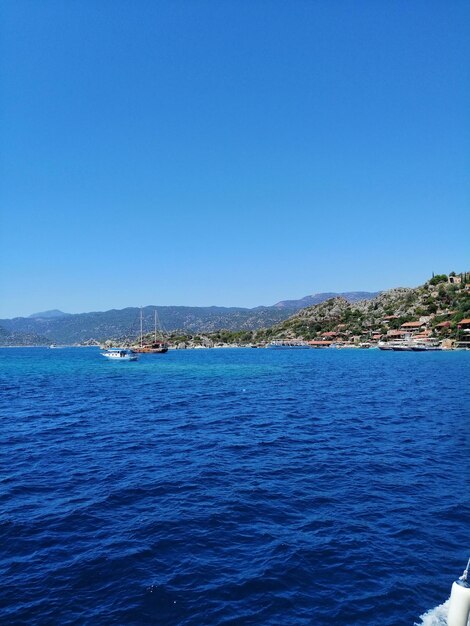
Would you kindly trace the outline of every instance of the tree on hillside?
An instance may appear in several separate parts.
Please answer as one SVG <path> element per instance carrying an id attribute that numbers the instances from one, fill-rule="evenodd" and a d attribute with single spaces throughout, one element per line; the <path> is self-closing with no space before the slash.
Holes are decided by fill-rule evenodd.
<path id="1" fill-rule="evenodd" d="M 433 276 L 433 277 L 429 282 L 429 284 L 434 286 L 443 283 L 447 282 L 448 278 L 449 277 L 445 274 L 442 274 L 438 275 Z"/>

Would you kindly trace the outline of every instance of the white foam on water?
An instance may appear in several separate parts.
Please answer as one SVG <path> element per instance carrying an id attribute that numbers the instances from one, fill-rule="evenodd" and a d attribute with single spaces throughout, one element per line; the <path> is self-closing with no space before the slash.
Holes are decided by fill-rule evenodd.
<path id="1" fill-rule="evenodd" d="M 415 626 L 447 626 L 447 619 L 448 611 L 450 603 L 450 597 L 446 602 L 428 611 L 420 616 L 421 622 L 415 622 Z"/>

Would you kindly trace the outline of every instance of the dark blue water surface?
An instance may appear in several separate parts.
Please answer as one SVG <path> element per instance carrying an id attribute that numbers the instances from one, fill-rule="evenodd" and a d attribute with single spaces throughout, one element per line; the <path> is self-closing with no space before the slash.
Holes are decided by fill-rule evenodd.
<path id="1" fill-rule="evenodd" d="M 241 349 L 174 351 L 164 355 L 143 355 L 137 363 L 106 362 L 97 349 L 37 349 L 0 349 L 1 435 L 0 464 L 0 614 L 2 624 L 291 624 L 412 625 L 422 613 L 447 599 L 453 579 L 460 574 L 469 555 L 470 471 L 469 418 L 470 352 L 394 353 L 371 350 L 291 350 Z"/>

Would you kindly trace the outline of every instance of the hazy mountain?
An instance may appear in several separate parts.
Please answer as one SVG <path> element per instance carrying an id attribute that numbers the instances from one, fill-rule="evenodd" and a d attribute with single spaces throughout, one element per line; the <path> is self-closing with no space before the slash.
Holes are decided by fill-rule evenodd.
<path id="1" fill-rule="evenodd" d="M 70 315 L 70 314 L 62 312 L 62 311 L 55 309 L 51 310 L 50 310 L 43 312 L 35 313 L 30 315 L 29 318 L 46 319 L 61 318 Z"/>
<path id="2" fill-rule="evenodd" d="M 129 307 L 124 309 L 76 314 L 68 314 L 55 310 L 35 314 L 31 316 L 0 320 L 0 326 L 3 331 L 0 335 L 0 345 L 20 345 L 52 343 L 65 344 L 81 343 L 91 340 L 101 340 L 112 338 L 135 337 L 140 333 L 140 309 L 136 307 Z M 154 312 L 156 308 L 162 327 L 168 331 L 182 331 L 192 333 L 211 332 L 222 329 L 233 330 L 255 330 L 272 326 L 281 322 L 312 301 L 322 302 L 338 294 L 318 294 L 298 300 L 284 301 L 272 306 L 262 306 L 250 309 L 239 307 L 222 307 L 148 306 L 143 309 L 144 331 L 148 332 L 152 330 L 154 322 Z M 359 292 L 354 292 L 350 294 L 352 302 Z"/>

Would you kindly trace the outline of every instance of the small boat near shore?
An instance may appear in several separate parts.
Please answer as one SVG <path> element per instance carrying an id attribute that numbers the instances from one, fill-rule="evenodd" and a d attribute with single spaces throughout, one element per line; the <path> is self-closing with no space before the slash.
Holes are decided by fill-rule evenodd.
<path id="1" fill-rule="evenodd" d="M 381 350 L 388 351 L 392 351 L 394 348 L 394 343 L 396 343 L 391 341 L 389 342 L 379 341 L 377 345 L 377 347 Z"/>
<path id="2" fill-rule="evenodd" d="M 111 348 L 100 354 L 109 360 L 118 361 L 136 361 L 138 358 L 137 354 L 132 350 L 127 349 L 123 348 Z"/>
<path id="3" fill-rule="evenodd" d="M 300 341 L 290 340 L 276 340 L 269 343 L 266 347 L 270 349 L 308 349 L 310 346 L 306 343 Z"/>
<path id="4" fill-rule="evenodd" d="M 168 352 L 168 344 L 164 340 L 163 336 L 163 332 L 161 329 L 160 333 L 162 337 L 161 340 L 158 339 L 157 334 L 157 322 L 159 322 L 158 317 L 157 311 L 155 309 L 154 316 L 154 341 L 150 344 L 143 344 L 143 312 L 141 308 L 140 315 L 140 345 L 132 347 L 133 352 L 137 353 L 154 354 L 163 354 Z"/>
<path id="5" fill-rule="evenodd" d="M 381 350 L 386 350 L 403 352 L 404 351 L 422 352 L 435 351 L 440 351 L 443 349 L 440 343 L 429 343 L 409 341 L 403 341 L 395 340 L 397 341 L 382 342 L 378 342 L 377 347 Z"/>
<path id="6" fill-rule="evenodd" d="M 135 346 L 131 349 L 136 353 L 157 354 L 162 354 L 168 352 L 168 348 L 167 344 L 158 342 L 150 345 Z"/>

